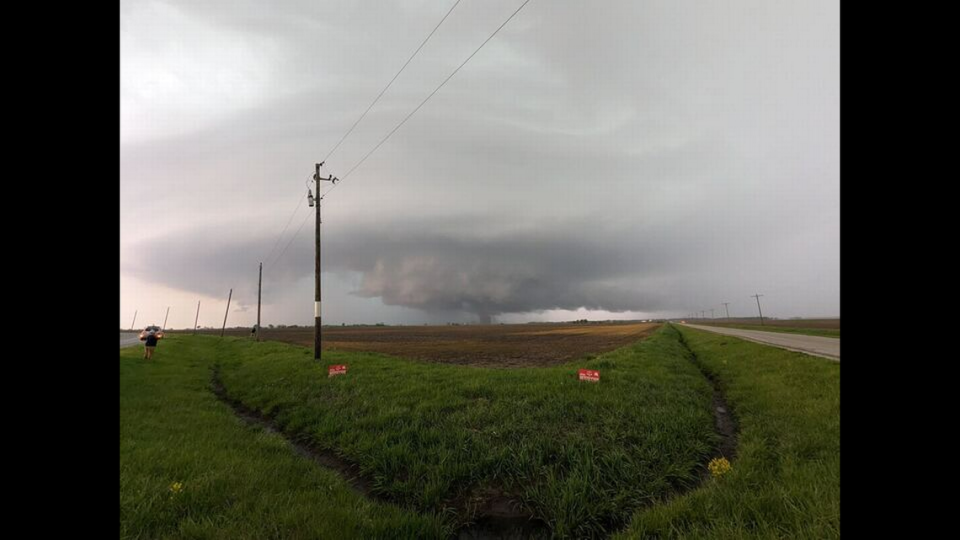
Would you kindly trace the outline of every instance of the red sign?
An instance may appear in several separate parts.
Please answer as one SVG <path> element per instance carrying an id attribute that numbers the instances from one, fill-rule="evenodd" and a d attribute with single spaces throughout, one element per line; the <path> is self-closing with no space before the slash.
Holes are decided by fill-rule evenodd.
<path id="1" fill-rule="evenodd" d="M 347 372 L 347 365 L 330 365 L 328 371 L 328 377 L 333 377 L 339 375 L 345 375 Z"/>
<path id="2" fill-rule="evenodd" d="M 584 381 L 599 382 L 600 378 L 599 370 L 592 370 L 580 369 L 578 373 L 579 373 L 579 380 Z"/>

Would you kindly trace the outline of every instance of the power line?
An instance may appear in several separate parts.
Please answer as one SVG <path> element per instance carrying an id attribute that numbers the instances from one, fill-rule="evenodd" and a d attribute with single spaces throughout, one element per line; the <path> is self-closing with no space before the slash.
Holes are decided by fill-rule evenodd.
<path id="1" fill-rule="evenodd" d="M 281 232 L 271 250 L 265 259 L 269 261 L 271 257 L 276 250 L 277 246 L 279 245 L 282 238 L 303 202 L 304 198 L 302 195 L 298 199 L 298 204 L 294 211 L 290 216 L 285 226 Z"/>
<path id="2" fill-rule="evenodd" d="M 479 47 L 471 54 L 435 89 L 414 109 L 356 164 L 340 179 L 345 181 L 354 170 L 355 170 L 364 162 L 387 140 L 428 101 L 474 56 L 515 16 L 517 15 L 530 0 L 525 0 Z M 322 195 L 323 197 L 338 186 L 334 185 Z"/>
<path id="3" fill-rule="evenodd" d="M 326 161 L 340 146 L 375 105 L 430 39 L 457 6 L 461 0 L 457 0 L 408 59 L 400 69 L 380 92 L 363 113 L 340 139 L 334 147 L 328 152 L 327 157 L 322 161 Z M 290 216 L 285 226 L 275 242 L 269 254 L 265 259 L 269 261 L 279 245 L 282 238 L 299 209 L 302 204 L 305 197 L 302 196 L 298 198 L 298 205 Z M 276 261 L 272 261 L 267 271 L 272 268 Z M 279 260 L 283 253 L 276 258 Z M 285 247 L 290 245 L 291 240 Z"/>
<path id="4" fill-rule="evenodd" d="M 494 37 L 498 34 L 500 30 L 522 10 L 530 0 L 524 0 L 524 2 L 486 39 L 448 76 L 414 109 L 402 120 L 382 139 L 356 164 L 353 166 L 341 180 L 345 180 L 353 172 L 374 153 L 401 127 L 415 114 L 462 68 Z M 268 268 L 268 272 L 272 269 L 285 253 L 289 247 L 297 237 L 311 214 L 307 213 L 302 223 L 293 236 L 287 243 L 277 257 L 273 261 Z M 333 184 L 327 191 L 319 195 L 317 199 L 321 199 L 324 197 L 340 184 Z M 449 14 L 457 4 L 454 5 L 444 18 L 445 20 Z M 434 27 L 434 31 L 429 35 L 431 35 L 437 30 Z M 328 155 L 332 154 L 336 147 Z M 438 29 L 440 24 L 436 25 Z M 404 70 L 401 67 L 401 72 Z M 427 39 L 423 41 L 426 43 Z M 377 103 L 375 99 L 374 104 Z M 442 23 L 443 19 L 439 22 Z M 389 87 L 390 83 L 386 86 Z M 297 208 L 299 210 L 299 204 Z M 422 49 L 423 44 L 421 44 Z"/>
<path id="5" fill-rule="evenodd" d="M 305 224 L 310 216 L 311 216 L 311 212 L 307 212 L 304 219 L 299 227 L 295 233 L 291 238 L 277 257 L 276 257 L 267 270 L 268 273 L 280 259 L 299 234 Z"/>
<path id="6" fill-rule="evenodd" d="M 441 25 L 457 6 L 461 0 L 457 0 L 424 40 L 389 82 L 380 92 L 363 113 L 354 123 L 329 152 L 322 162 L 327 161 L 369 112 L 419 52 L 434 34 Z"/>

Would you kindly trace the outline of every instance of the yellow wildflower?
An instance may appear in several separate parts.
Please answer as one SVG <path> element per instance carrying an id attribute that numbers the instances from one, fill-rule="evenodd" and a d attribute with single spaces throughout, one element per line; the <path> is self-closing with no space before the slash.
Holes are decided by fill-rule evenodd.
<path id="1" fill-rule="evenodd" d="M 730 462 L 724 456 L 719 458 L 715 458 L 708 463 L 708 468 L 714 477 L 719 477 L 729 472 L 732 468 Z"/>
<path id="2" fill-rule="evenodd" d="M 183 488 L 183 484 L 180 482 L 173 482 L 170 486 L 170 491 L 175 494 L 182 492 Z"/>

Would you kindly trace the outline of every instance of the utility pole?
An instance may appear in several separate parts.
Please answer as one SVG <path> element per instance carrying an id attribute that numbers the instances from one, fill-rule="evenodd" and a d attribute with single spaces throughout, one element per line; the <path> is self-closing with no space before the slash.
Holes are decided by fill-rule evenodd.
<path id="1" fill-rule="evenodd" d="M 723 302 L 725 303 L 721 303 L 725 306 L 726 314 L 726 318 L 728 319 L 730 318 L 729 313 L 728 307 L 729 303 L 727 302 Z"/>
<path id="2" fill-rule="evenodd" d="M 162 327 L 161 328 L 161 332 L 165 330 L 165 326 L 168 319 L 168 317 L 170 308 L 169 305 L 166 311 L 164 322 Z"/>
<path id="3" fill-rule="evenodd" d="M 260 340 L 261 326 L 261 303 L 262 281 L 262 262 L 260 262 L 259 276 L 258 287 L 258 305 L 257 316 L 256 339 L 259 343 Z"/>
<path id="4" fill-rule="evenodd" d="M 711 319 L 713 319 L 715 318 L 714 313 L 714 309 L 712 308 L 710 309 L 711 315 Z"/>
<path id="5" fill-rule="evenodd" d="M 315 164 L 315 173 L 313 177 L 316 185 L 317 195 L 316 199 L 308 189 L 308 202 L 311 207 L 316 206 L 315 233 L 315 329 L 314 352 L 314 359 L 321 360 L 321 242 L 321 204 L 322 198 L 320 184 L 321 181 L 328 181 L 335 184 L 340 180 L 330 175 L 326 178 L 320 177 L 320 169 L 325 162 Z"/>
<path id="6" fill-rule="evenodd" d="M 193 332 L 194 336 L 197 333 L 198 321 L 200 306 L 200 300 L 198 300 L 198 304 L 194 327 Z"/>
<path id="7" fill-rule="evenodd" d="M 133 321 L 130 328 L 132 332 L 135 328 L 135 322 L 137 314 L 137 310 L 135 310 Z"/>
<path id="8" fill-rule="evenodd" d="M 220 338 L 221 337 L 222 338 L 224 334 L 226 322 L 227 320 L 227 316 L 229 312 L 229 307 L 232 296 L 232 289 L 231 287 L 228 298 L 228 302 L 222 329 Z"/>
<path id="9" fill-rule="evenodd" d="M 760 314 L 761 327 L 762 326 L 764 325 L 763 320 L 762 310 L 760 306 L 759 297 L 764 296 L 761 294 L 756 294 L 751 297 L 755 297 L 757 301 L 758 306 L 758 310 Z"/>

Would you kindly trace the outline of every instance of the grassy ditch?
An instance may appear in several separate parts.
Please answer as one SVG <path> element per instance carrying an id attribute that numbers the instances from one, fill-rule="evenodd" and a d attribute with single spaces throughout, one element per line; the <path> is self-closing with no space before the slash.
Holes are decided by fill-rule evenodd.
<path id="1" fill-rule="evenodd" d="M 690 360 L 676 329 L 665 327 L 648 339 L 589 360 L 548 368 L 490 369 L 431 364 L 372 354 L 345 352 L 326 352 L 322 363 L 314 362 L 311 351 L 281 344 L 197 338 L 201 355 L 219 362 L 221 381 L 229 398 L 267 416 L 288 435 L 334 453 L 355 466 L 370 483 L 376 496 L 424 513 L 451 516 L 453 528 L 484 516 L 492 500 L 507 500 L 518 509 L 545 522 L 556 537 L 600 537 L 624 526 L 637 508 L 654 503 L 677 491 L 696 485 L 705 460 L 717 442 L 711 409 L 712 387 Z M 599 369 L 602 379 L 598 384 L 578 381 L 577 368 Z M 328 365 L 348 364 L 348 375 L 327 378 Z"/>
<path id="2" fill-rule="evenodd" d="M 720 385 L 739 425 L 737 456 L 729 473 L 710 480 L 706 485 L 661 505 L 639 511 L 630 527 L 617 538 L 838 538 L 840 525 L 840 365 L 832 361 L 694 329 L 682 328 L 681 334 L 698 362 Z"/>

